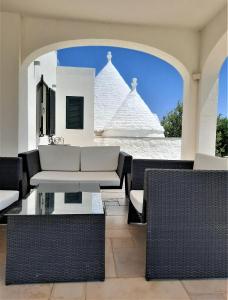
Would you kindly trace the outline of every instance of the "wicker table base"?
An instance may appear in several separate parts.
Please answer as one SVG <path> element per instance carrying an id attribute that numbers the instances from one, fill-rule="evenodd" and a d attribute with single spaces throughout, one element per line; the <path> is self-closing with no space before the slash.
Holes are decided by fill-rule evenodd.
<path id="1" fill-rule="evenodd" d="M 91 215 L 61 215 L 27 216 L 8 216 L 8 237 L 6 271 L 6 284 L 42 283 L 53 282 L 99 281 L 105 280 L 105 215 Z"/>

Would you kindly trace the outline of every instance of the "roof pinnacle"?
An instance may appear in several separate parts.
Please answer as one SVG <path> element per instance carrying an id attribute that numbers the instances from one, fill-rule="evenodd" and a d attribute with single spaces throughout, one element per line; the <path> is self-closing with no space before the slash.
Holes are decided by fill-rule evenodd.
<path id="1" fill-rule="evenodd" d="M 137 78 L 133 78 L 132 80 L 131 87 L 132 87 L 132 91 L 136 90 L 138 84 L 137 80 L 138 82 Z"/>
<path id="2" fill-rule="evenodd" d="M 107 56 L 108 61 L 109 63 L 112 59 L 112 55 L 111 51 L 108 51 Z"/>

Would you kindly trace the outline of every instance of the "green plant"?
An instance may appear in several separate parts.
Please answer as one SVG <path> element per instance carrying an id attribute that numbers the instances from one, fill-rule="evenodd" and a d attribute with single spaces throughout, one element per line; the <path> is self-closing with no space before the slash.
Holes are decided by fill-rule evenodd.
<path id="1" fill-rule="evenodd" d="M 183 104 L 179 102 L 178 103 L 175 109 L 171 111 L 165 116 L 163 118 L 161 122 L 161 124 L 164 128 L 164 133 L 165 137 L 181 137 L 182 133 L 182 120 L 183 108 Z"/>
<path id="2" fill-rule="evenodd" d="M 217 122 L 216 139 L 216 156 L 221 156 L 219 157 L 228 156 L 228 118 L 224 117 L 221 115 L 220 114 L 217 118 Z"/>

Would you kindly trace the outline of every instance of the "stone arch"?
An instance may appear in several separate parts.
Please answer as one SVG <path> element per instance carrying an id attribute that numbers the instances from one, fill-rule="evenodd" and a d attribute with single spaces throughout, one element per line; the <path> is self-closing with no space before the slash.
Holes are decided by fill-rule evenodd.
<path id="1" fill-rule="evenodd" d="M 25 107 L 28 107 L 27 82 L 27 69 L 30 63 L 34 61 L 38 57 L 48 52 L 57 50 L 63 48 L 82 46 L 113 46 L 132 49 L 144 52 L 155 56 L 165 61 L 173 66 L 181 75 L 183 79 L 184 85 L 183 101 L 184 107 L 183 117 L 182 121 L 183 125 L 182 136 L 182 158 L 192 158 L 195 149 L 193 141 L 196 137 L 189 138 L 189 132 L 188 121 L 191 117 L 187 115 L 193 111 L 189 109 L 192 103 L 190 103 L 191 77 L 187 67 L 182 62 L 172 55 L 154 47 L 139 43 L 128 41 L 108 39 L 80 39 L 78 40 L 74 40 L 64 41 L 47 45 L 32 52 L 22 62 L 20 73 L 20 86 L 19 109 L 19 151 L 24 151 L 28 149 L 28 113 Z"/>
<path id="2" fill-rule="evenodd" d="M 197 148 L 197 152 L 211 155 L 215 155 L 216 132 L 217 118 L 218 94 L 218 78 L 219 72 L 224 61 L 228 54 L 227 49 L 227 31 L 218 41 L 207 57 L 204 64 L 202 69 L 199 93 L 198 114 L 198 129 Z"/>

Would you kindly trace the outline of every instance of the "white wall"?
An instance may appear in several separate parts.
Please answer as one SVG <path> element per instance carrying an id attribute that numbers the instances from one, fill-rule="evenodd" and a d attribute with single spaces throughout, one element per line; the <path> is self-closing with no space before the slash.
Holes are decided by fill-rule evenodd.
<path id="1" fill-rule="evenodd" d="M 197 144 L 196 151 L 204 154 L 215 155 L 216 135 L 217 116 L 218 98 L 218 77 L 220 69 L 226 56 L 228 56 L 227 25 L 227 12 L 225 9 L 217 15 L 201 32 L 201 58 L 200 62 L 201 70 L 201 77 L 199 89 L 199 98 L 197 108 Z"/>
<path id="2" fill-rule="evenodd" d="M 169 159 L 173 160 L 177 159 L 181 159 L 181 138 L 138 138 L 128 137 L 110 138 L 96 137 L 94 141 L 96 145 L 115 146 L 120 146 L 121 150 L 126 152 L 130 154 L 135 158 L 152 159 Z"/>
<path id="3" fill-rule="evenodd" d="M 36 85 L 40 80 L 42 75 L 44 76 L 44 80 L 51 89 L 52 85 L 56 85 L 56 77 L 57 57 L 57 53 L 54 51 L 46 54 L 38 58 L 35 60 L 40 62 L 40 66 L 35 66 L 34 63 L 31 63 L 28 68 L 28 110 L 27 115 L 29 127 L 28 125 L 28 150 L 36 148 L 40 141 L 37 136 L 36 121 Z M 22 151 L 24 149 L 19 149 Z"/>
<path id="4" fill-rule="evenodd" d="M 65 143 L 73 145 L 80 145 L 93 144 L 94 132 L 94 90 L 95 70 L 88 68 L 61 67 L 57 67 L 57 77 L 56 100 L 56 135 L 64 138 Z M 66 129 L 66 96 L 84 96 L 84 129 Z"/>
<path id="5" fill-rule="evenodd" d="M 1 75 L 0 114 L 0 118 L 1 144 L 0 148 L 2 156 L 16 156 L 18 151 L 18 121 L 19 79 L 19 74 L 21 47 L 21 19 L 18 14 L 8 13 L 1 13 L 1 58 L 0 56 L 1 64 L 1 70 L 0 68 Z"/>
<path id="6" fill-rule="evenodd" d="M 142 45 L 148 46 L 153 47 L 158 50 L 162 51 L 167 60 L 176 60 L 183 64 L 189 71 L 197 71 L 198 65 L 199 35 L 197 31 L 180 28 L 161 27 L 153 26 L 142 26 L 130 24 L 118 24 L 98 22 L 60 20 L 41 18 L 27 17 L 23 17 L 23 37 L 22 60 L 38 49 L 57 43 L 61 44 L 65 41 L 71 45 L 73 40 L 92 39 L 96 44 L 96 39 L 102 40 L 97 44 L 99 45 L 106 40 L 118 40 L 121 47 L 121 41 L 128 41 L 134 43 L 139 43 Z M 159 56 L 159 51 L 156 52 Z"/>

